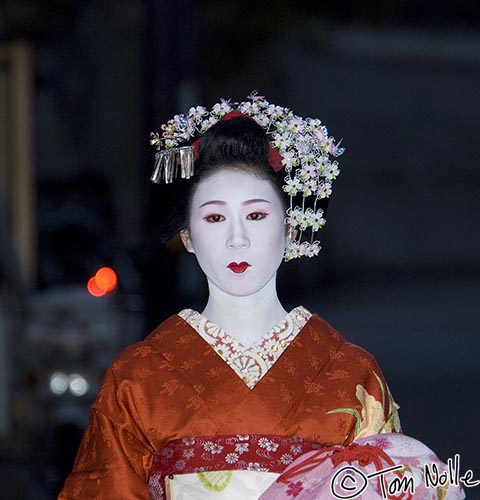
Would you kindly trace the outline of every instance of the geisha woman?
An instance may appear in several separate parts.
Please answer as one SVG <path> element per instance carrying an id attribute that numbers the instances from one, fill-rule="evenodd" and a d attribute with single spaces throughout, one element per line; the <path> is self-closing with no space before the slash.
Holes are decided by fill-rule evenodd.
<path id="1" fill-rule="evenodd" d="M 188 251 L 194 255 L 208 282 L 209 298 L 203 311 L 182 310 L 157 327 L 146 339 L 124 350 L 108 369 L 98 396 L 91 409 L 90 420 L 73 469 L 62 490 L 59 499 L 174 499 L 373 498 L 464 498 L 460 490 L 447 484 L 426 488 L 422 466 L 428 462 L 441 472 L 445 467 L 424 444 L 400 434 L 397 410 L 379 366 L 368 352 L 346 341 L 323 319 L 300 305 L 287 313 L 276 294 L 276 274 L 282 260 L 316 256 L 321 248 L 317 236 L 325 221 L 324 212 L 338 169 L 336 158 L 343 152 L 318 119 L 303 119 L 253 93 L 246 102 L 221 101 L 209 111 L 202 107 L 191 108 L 187 115 L 177 115 L 151 137 L 157 149 L 153 181 L 170 183 L 185 178 L 183 209 L 170 223 Z"/>

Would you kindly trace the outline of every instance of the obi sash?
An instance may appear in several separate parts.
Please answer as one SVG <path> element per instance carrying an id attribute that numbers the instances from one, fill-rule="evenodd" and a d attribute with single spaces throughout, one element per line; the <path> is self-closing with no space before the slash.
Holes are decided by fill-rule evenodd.
<path id="1" fill-rule="evenodd" d="M 166 444 L 156 455 L 149 482 L 149 489 L 153 500 L 221 498 L 230 500 L 241 499 L 284 500 L 316 500 L 326 498 L 354 498 L 358 500 L 461 500 L 466 497 L 461 485 L 452 483 L 429 485 L 426 477 L 427 469 L 446 475 L 447 468 L 428 447 L 419 441 L 402 434 L 390 433 L 360 439 L 348 446 L 326 446 L 294 437 L 285 437 L 272 435 L 218 436 L 174 440 Z M 235 474 L 247 473 L 246 478 L 236 478 Z M 184 482 L 180 479 L 175 486 L 175 478 L 187 478 Z M 171 480 L 174 487 L 169 489 Z"/>
<path id="2" fill-rule="evenodd" d="M 258 492 L 258 497 L 296 458 L 305 453 L 324 448 L 321 444 L 300 438 L 271 435 L 251 434 L 253 435 L 234 435 L 201 437 L 178 439 L 170 441 L 156 453 L 149 478 L 148 485 L 152 500 L 163 500 L 169 497 L 169 480 L 186 475 L 196 475 L 198 484 L 202 483 L 207 495 L 209 490 L 219 493 L 232 485 L 237 471 L 252 471 L 248 481 L 250 488 L 254 482 L 263 490 Z M 224 474 L 210 474 L 215 471 L 224 471 Z M 233 498 L 232 493 L 228 493 L 228 498 Z M 245 492 L 242 498 L 248 498 Z"/>

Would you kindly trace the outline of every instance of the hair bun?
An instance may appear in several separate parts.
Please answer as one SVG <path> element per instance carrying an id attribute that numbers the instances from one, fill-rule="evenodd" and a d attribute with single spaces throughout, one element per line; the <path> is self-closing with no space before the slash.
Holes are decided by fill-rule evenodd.
<path id="1" fill-rule="evenodd" d="M 198 167 L 208 167 L 216 165 L 230 165 L 238 163 L 243 163 L 249 165 L 267 165 L 270 146 L 269 142 L 264 130 L 254 120 L 244 116 L 235 116 L 218 122 L 213 126 L 202 136 L 199 148 Z"/>

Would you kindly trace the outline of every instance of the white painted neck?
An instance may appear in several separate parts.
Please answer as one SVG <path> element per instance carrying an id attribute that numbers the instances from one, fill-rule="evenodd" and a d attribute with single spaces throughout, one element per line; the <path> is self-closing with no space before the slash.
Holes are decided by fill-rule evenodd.
<path id="1" fill-rule="evenodd" d="M 274 326 L 284 318 L 287 313 L 278 299 L 276 288 L 276 274 L 261 289 L 249 296 L 233 296 L 226 293 L 208 279 L 209 293 L 209 298 L 206 306 L 202 314 L 240 342 L 243 346 L 249 346 L 260 339 Z"/>

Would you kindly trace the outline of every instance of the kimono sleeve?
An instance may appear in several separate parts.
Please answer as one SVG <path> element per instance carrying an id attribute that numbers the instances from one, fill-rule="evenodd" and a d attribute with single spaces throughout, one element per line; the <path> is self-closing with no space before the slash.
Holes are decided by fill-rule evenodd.
<path id="1" fill-rule="evenodd" d="M 154 453 L 146 438 L 141 431 L 138 417 L 135 413 L 135 406 L 132 401 L 128 381 L 118 386 L 110 368 L 105 377 L 99 395 L 90 412 L 90 422 L 82 440 L 72 472 L 67 479 L 59 496 L 59 500 L 74 500 L 93 499 L 102 500 L 135 499 L 150 500 L 147 483 Z"/>
<path id="2" fill-rule="evenodd" d="M 358 420 L 355 435 L 355 440 L 387 432 L 401 432 L 401 428 L 398 413 L 399 407 L 394 400 L 382 373 L 376 362 L 372 356 L 372 367 L 365 384 L 357 383 L 356 390 L 356 397 L 360 404 L 360 417 Z"/>
<path id="3" fill-rule="evenodd" d="M 359 404 L 357 415 L 357 424 L 355 432 L 355 440 L 366 437 L 387 432 L 401 432 L 400 421 L 398 415 L 398 406 L 395 402 L 391 394 L 382 372 L 375 359 L 371 354 L 361 350 L 365 353 L 360 358 L 360 363 L 364 369 L 362 378 L 357 384 L 355 388 L 355 394 Z"/>
<path id="4" fill-rule="evenodd" d="M 386 432 L 401 432 L 398 416 L 398 406 L 393 399 L 381 370 L 373 356 L 361 348 L 352 344 L 346 343 L 344 347 L 345 358 L 343 368 L 350 373 L 351 383 L 347 391 L 351 394 L 350 402 L 352 406 L 336 408 L 328 413 L 347 413 L 354 417 L 355 424 L 353 432 L 348 437 L 344 444 L 349 444 L 353 441 Z"/>

